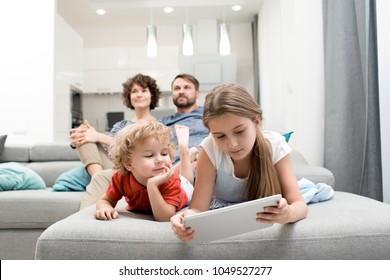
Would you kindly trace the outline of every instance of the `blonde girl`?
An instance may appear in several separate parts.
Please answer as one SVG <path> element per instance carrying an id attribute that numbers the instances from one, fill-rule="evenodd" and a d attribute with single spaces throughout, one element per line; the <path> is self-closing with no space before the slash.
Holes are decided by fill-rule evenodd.
<path id="1" fill-rule="evenodd" d="M 215 88 L 206 96 L 203 115 L 203 123 L 210 131 L 210 135 L 204 139 L 200 145 L 198 158 L 196 178 L 193 197 L 189 209 L 176 215 L 171 218 L 172 229 L 177 237 L 184 242 L 194 239 L 195 233 L 191 228 L 185 228 L 182 221 L 184 216 L 241 202 L 280 193 L 282 197 L 277 207 L 265 207 L 265 212 L 257 214 L 257 221 L 265 223 L 279 223 L 283 224 L 295 222 L 306 217 L 307 207 L 300 193 L 289 154 L 291 151 L 283 136 L 278 133 L 270 131 L 261 131 L 262 112 L 258 105 L 250 95 L 243 87 L 233 84 L 225 84 Z"/>

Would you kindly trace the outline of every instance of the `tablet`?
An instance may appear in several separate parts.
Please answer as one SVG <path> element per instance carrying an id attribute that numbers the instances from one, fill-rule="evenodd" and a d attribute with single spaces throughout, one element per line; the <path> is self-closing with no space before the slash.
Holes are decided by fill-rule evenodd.
<path id="1" fill-rule="evenodd" d="M 213 210 L 211 210 L 184 217 L 183 220 L 185 227 L 191 227 L 195 232 L 195 238 L 188 244 L 200 244 L 244 233 L 261 229 L 272 226 L 272 224 L 261 223 L 256 221 L 256 213 L 263 212 L 264 207 L 271 206 L 277 206 L 281 198 L 281 194 L 275 195 L 250 201 L 240 203 Z"/>

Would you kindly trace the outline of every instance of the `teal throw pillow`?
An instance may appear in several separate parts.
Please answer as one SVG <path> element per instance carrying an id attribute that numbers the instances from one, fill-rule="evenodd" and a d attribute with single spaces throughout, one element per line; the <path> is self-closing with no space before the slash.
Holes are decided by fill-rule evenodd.
<path id="1" fill-rule="evenodd" d="M 91 179 L 91 178 L 87 172 L 86 173 L 85 167 L 81 165 L 63 173 L 57 178 L 52 188 L 52 191 L 60 192 L 63 191 L 85 191 L 86 187 L 89 183 Z"/>
<path id="2" fill-rule="evenodd" d="M 291 136 L 293 132 L 294 131 L 291 131 L 289 132 L 281 134 L 285 137 L 286 142 L 289 142 Z"/>
<path id="3" fill-rule="evenodd" d="M 45 189 L 46 187 L 45 183 L 42 178 L 31 169 L 24 166 L 18 163 L 14 162 L 10 162 L 6 163 L 0 163 L 0 191 L 20 190 L 39 189 Z"/>

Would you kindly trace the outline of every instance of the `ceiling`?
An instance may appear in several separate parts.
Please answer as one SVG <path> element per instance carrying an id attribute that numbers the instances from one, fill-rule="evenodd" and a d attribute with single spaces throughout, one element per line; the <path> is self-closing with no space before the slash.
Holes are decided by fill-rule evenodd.
<path id="1" fill-rule="evenodd" d="M 263 0 L 57 0 L 57 6 L 58 14 L 66 20 L 74 29 L 87 28 L 111 28 L 129 26 L 146 26 L 152 22 L 156 25 L 180 25 L 187 22 L 191 24 L 196 24 L 199 19 L 216 19 L 221 22 L 225 19 L 226 23 L 248 23 L 252 22 L 254 16 L 259 10 Z M 101 16 L 97 15 L 95 10 L 99 8 L 106 9 L 106 14 Z M 234 11 L 230 8 L 234 5 L 242 5 L 241 11 Z M 169 13 L 164 12 L 163 8 L 169 6 L 173 8 L 173 12 Z"/>

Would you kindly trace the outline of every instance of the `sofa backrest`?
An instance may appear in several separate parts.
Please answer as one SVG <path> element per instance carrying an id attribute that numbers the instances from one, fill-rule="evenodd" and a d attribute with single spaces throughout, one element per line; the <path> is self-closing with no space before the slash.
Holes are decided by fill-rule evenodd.
<path id="1" fill-rule="evenodd" d="M 54 142 L 52 143 L 42 143 L 29 146 L 27 145 L 6 145 L 0 157 L 0 163 L 5 162 L 17 162 L 31 169 L 39 175 L 44 181 L 48 187 L 52 186 L 60 174 L 82 164 L 79 159 L 77 151 L 71 148 L 68 142 Z"/>
<path id="2" fill-rule="evenodd" d="M 82 164 L 79 159 L 77 151 L 71 148 L 68 142 L 54 142 L 52 143 L 46 143 L 29 146 L 5 146 L 3 152 L 0 156 L 0 162 L 19 162 L 30 168 L 41 176 L 48 187 L 51 187 L 58 176 L 74 167 Z M 318 166 L 311 166 L 300 153 L 296 151 L 292 151 L 291 155 L 292 161 L 297 179 L 305 178 L 316 183 L 325 183 L 334 186 L 335 180 L 334 175 L 326 168 Z"/>
<path id="3" fill-rule="evenodd" d="M 3 150 L 3 151 L 0 155 L 0 163 L 3 162 L 28 162 L 29 160 L 29 154 L 30 146 L 8 146 L 6 145 Z"/>
<path id="4" fill-rule="evenodd" d="M 33 145 L 30 149 L 29 154 L 29 160 L 33 162 L 46 161 L 78 161 L 79 159 L 78 155 L 77 150 L 71 148 L 69 143 L 57 142 L 52 143 L 46 143 Z"/>
<path id="5" fill-rule="evenodd" d="M 65 142 L 54 142 L 52 143 L 44 143 L 36 144 L 31 146 L 27 145 L 6 145 L 0 157 L 0 162 L 31 162 L 54 161 L 79 161 L 78 152 L 70 147 L 69 143 Z"/>

